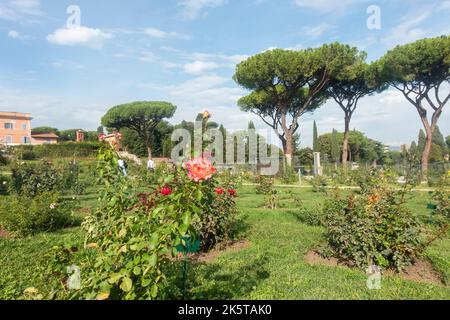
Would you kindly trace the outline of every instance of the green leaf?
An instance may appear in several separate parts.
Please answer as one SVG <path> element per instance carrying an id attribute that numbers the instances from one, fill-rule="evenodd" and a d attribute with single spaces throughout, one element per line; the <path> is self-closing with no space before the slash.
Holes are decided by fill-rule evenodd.
<path id="1" fill-rule="evenodd" d="M 158 258 L 156 254 L 153 254 L 149 257 L 148 261 L 149 265 L 153 267 L 155 267 L 157 263 Z"/>
<path id="2" fill-rule="evenodd" d="M 128 231 L 124 228 L 120 230 L 119 233 L 119 238 L 122 238 L 126 236 L 127 232 Z"/>
<path id="3" fill-rule="evenodd" d="M 108 283 L 113 284 L 115 284 L 119 282 L 119 281 L 122 277 L 122 275 L 117 273 L 113 274 L 108 280 Z"/>
<path id="4" fill-rule="evenodd" d="M 142 270 L 141 267 L 137 266 L 135 268 L 134 266 L 133 273 L 133 274 L 137 276 L 140 275 Z"/>
<path id="5" fill-rule="evenodd" d="M 191 220 L 191 213 L 187 211 L 184 213 L 183 220 L 183 224 L 186 226 L 190 226 Z"/>
<path id="6" fill-rule="evenodd" d="M 120 286 L 121 289 L 125 292 L 130 292 L 132 288 L 132 281 L 129 277 L 124 277 Z"/>
<path id="7" fill-rule="evenodd" d="M 151 282 L 151 279 L 145 279 L 143 280 L 142 280 L 141 284 L 144 288 L 149 286 Z"/>

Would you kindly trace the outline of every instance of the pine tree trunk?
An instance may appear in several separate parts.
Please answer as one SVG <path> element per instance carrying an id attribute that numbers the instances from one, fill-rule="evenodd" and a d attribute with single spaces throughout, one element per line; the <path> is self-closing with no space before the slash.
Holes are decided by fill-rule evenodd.
<path id="1" fill-rule="evenodd" d="M 350 118 L 347 116 L 346 115 L 345 122 L 345 128 L 343 144 L 342 163 L 343 167 L 346 168 L 348 164 L 349 157 L 348 152 L 349 154 L 349 142 L 350 122 Z"/>
<path id="2" fill-rule="evenodd" d="M 293 136 L 290 132 L 286 133 L 286 134 L 285 153 L 288 168 L 292 167 L 293 153 L 294 149 L 293 142 Z"/>
<path id="3" fill-rule="evenodd" d="M 148 155 L 148 159 L 152 159 L 152 148 L 151 147 L 147 147 Z"/>

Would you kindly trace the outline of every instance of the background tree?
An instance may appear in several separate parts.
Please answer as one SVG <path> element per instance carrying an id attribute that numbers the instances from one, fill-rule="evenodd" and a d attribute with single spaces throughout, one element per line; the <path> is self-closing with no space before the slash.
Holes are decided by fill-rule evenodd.
<path id="1" fill-rule="evenodd" d="M 327 100 L 324 91 L 330 79 L 342 70 L 342 66 L 346 65 L 351 58 L 351 50 L 349 46 L 333 43 L 319 48 L 296 51 L 278 49 L 258 54 L 240 63 L 233 78 L 238 84 L 253 92 L 239 100 L 238 104 L 243 111 L 251 112 L 257 115 L 268 125 L 274 129 L 282 143 L 284 152 L 288 165 L 291 166 L 294 147 L 293 137 L 299 128 L 299 120 L 306 112 L 312 112 L 323 104 Z"/>
<path id="2" fill-rule="evenodd" d="M 384 56 L 377 63 L 382 79 L 404 94 L 405 98 L 415 107 L 419 115 L 425 130 L 426 136 L 426 141 L 422 157 L 422 179 L 426 180 L 428 176 L 428 166 L 432 144 L 432 138 L 444 107 L 448 102 L 450 98 L 450 93 L 445 93 L 447 88 L 443 88 L 450 83 L 450 36 L 443 36 L 437 38 L 425 39 L 409 44 L 397 47 L 390 51 Z M 430 109 L 432 114 L 431 119 L 427 116 Z"/>
<path id="3" fill-rule="evenodd" d="M 107 112 L 102 119 L 102 125 L 108 128 L 119 131 L 124 128 L 127 128 L 136 132 L 138 136 L 144 143 L 147 149 L 148 158 L 153 158 L 152 151 L 152 145 L 156 128 L 164 119 L 171 118 L 174 114 L 177 108 L 173 104 L 166 102 L 143 101 L 141 102 L 135 102 L 114 107 Z"/>
<path id="4" fill-rule="evenodd" d="M 330 145 L 331 143 L 330 151 L 330 155 L 331 159 L 336 165 L 339 163 L 341 155 L 341 148 L 339 138 L 339 134 L 337 130 L 333 129 L 331 137 Z M 344 140 L 345 138 L 345 133 L 344 135 Z"/>
<path id="5" fill-rule="evenodd" d="M 300 149 L 296 152 L 296 156 L 298 159 L 299 165 L 305 167 L 312 168 L 314 159 L 313 152 L 312 148 L 305 148 Z"/>
<path id="6" fill-rule="evenodd" d="M 377 91 L 381 91 L 381 87 L 377 84 L 377 77 L 374 76 L 373 68 L 370 68 L 366 63 L 367 54 L 364 52 L 360 52 L 355 48 L 352 49 L 353 58 L 348 65 L 344 67 L 337 77 L 333 77 L 330 81 L 327 91 L 328 96 L 334 99 L 334 100 L 344 112 L 344 120 L 345 124 L 344 137 L 342 149 L 342 163 L 345 168 L 347 165 L 349 154 L 349 146 L 348 148 L 350 127 L 351 120 L 361 98 L 365 96 L 370 95 Z"/>
<path id="7" fill-rule="evenodd" d="M 449 152 L 450 150 L 450 136 L 447 136 L 446 138 L 446 142 Z"/>
<path id="8" fill-rule="evenodd" d="M 384 148 L 381 142 L 368 138 L 361 132 L 354 130 L 349 132 L 349 154 L 352 161 L 358 161 L 370 164 L 377 162 L 383 163 L 384 153 Z M 321 152 L 324 158 L 332 159 L 334 162 L 333 149 L 333 144 L 336 144 L 340 149 L 344 138 L 344 133 L 335 131 L 334 132 L 321 135 L 318 140 Z M 339 157 L 341 153 L 337 151 L 338 157 Z"/>
<path id="9" fill-rule="evenodd" d="M 59 130 L 56 128 L 51 127 L 47 126 L 40 126 L 42 127 L 37 127 L 32 129 L 31 132 L 33 134 L 39 134 L 50 133 L 54 133 L 59 136 L 60 134 Z"/>
<path id="10" fill-rule="evenodd" d="M 421 159 L 422 157 L 425 149 L 426 141 L 426 136 L 425 132 L 421 129 L 419 132 L 418 143 L 418 153 L 420 157 Z"/>
<path id="11" fill-rule="evenodd" d="M 154 139 L 152 139 L 152 153 L 154 157 L 169 157 L 172 149 L 171 135 L 173 131 L 173 126 L 166 121 L 162 121 L 155 129 L 154 134 Z M 129 153 L 136 155 L 140 157 L 144 157 L 148 155 L 147 147 L 146 146 L 142 139 L 139 138 L 138 134 L 134 131 L 128 128 L 124 128 L 119 131 L 122 135 L 122 139 L 121 143 L 124 148 L 126 148 Z"/>
<path id="12" fill-rule="evenodd" d="M 320 152 L 320 147 L 318 141 L 319 134 L 318 133 L 318 129 L 316 121 L 314 121 L 313 124 L 313 152 Z"/>
<path id="13" fill-rule="evenodd" d="M 417 144 L 414 140 L 411 144 L 409 152 L 410 158 L 413 164 L 416 164 L 418 159 L 419 159 L 419 152 Z"/>

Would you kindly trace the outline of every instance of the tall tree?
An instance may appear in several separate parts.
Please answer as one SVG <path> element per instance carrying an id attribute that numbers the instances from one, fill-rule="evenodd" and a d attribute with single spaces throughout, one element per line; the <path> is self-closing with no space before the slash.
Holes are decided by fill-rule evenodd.
<path id="1" fill-rule="evenodd" d="M 424 150 L 425 150 L 426 140 L 426 136 L 425 132 L 421 129 L 419 132 L 418 143 L 418 155 L 422 158 Z"/>
<path id="2" fill-rule="evenodd" d="M 416 142 L 414 140 L 411 144 L 409 151 L 411 161 L 415 164 L 419 156 L 418 147 Z"/>
<path id="3" fill-rule="evenodd" d="M 440 130 L 439 126 L 437 126 L 432 138 L 432 142 L 437 145 L 444 149 L 446 148 L 446 143 L 443 135 Z"/>
<path id="4" fill-rule="evenodd" d="M 440 37 L 420 40 L 416 42 L 402 46 L 398 46 L 390 51 L 378 61 L 379 70 L 384 80 L 401 92 L 410 103 L 414 106 L 418 113 L 425 130 L 426 136 L 426 141 L 424 151 L 422 157 L 422 179 L 426 180 L 428 176 L 428 166 L 432 144 L 432 137 L 445 106 L 448 102 L 450 98 L 450 93 L 446 93 L 446 87 L 450 82 L 450 35 Z M 428 110 L 432 113 L 431 118 L 429 118 Z"/>
<path id="5" fill-rule="evenodd" d="M 353 60 L 346 66 L 338 76 L 332 78 L 328 87 L 327 93 L 339 106 L 343 111 L 345 124 L 344 139 L 342 149 L 342 163 L 345 168 L 347 165 L 349 154 L 349 136 L 351 120 L 357 108 L 359 100 L 367 95 L 371 95 L 376 91 L 382 88 L 377 82 L 376 72 L 374 72 L 374 68 L 370 68 L 366 63 L 367 54 L 364 52 L 359 52 L 355 47 L 352 53 L 353 53 Z"/>
<path id="6" fill-rule="evenodd" d="M 339 161 L 341 156 L 341 150 L 340 143 L 339 134 L 337 130 L 333 129 L 331 137 L 331 158 L 334 163 L 338 164 Z"/>
<path id="7" fill-rule="evenodd" d="M 319 48 L 296 51 L 278 49 L 258 54 L 240 63 L 233 78 L 240 85 L 252 92 L 248 95 L 240 99 L 238 104 L 243 111 L 251 112 L 257 115 L 268 125 L 274 129 L 282 143 L 284 152 L 288 165 L 291 166 L 294 149 L 294 136 L 299 128 L 299 120 L 306 112 L 312 112 L 323 104 L 327 99 L 324 92 L 331 78 L 342 70 L 342 66 L 346 65 L 351 58 L 351 47 L 334 43 Z"/>
<path id="8" fill-rule="evenodd" d="M 318 137 L 319 137 L 317 125 L 316 121 L 314 121 L 313 126 L 313 151 L 315 152 L 319 152 L 320 150 L 319 144 L 318 141 Z"/>
<path id="9" fill-rule="evenodd" d="M 154 133 L 157 126 L 165 119 L 170 118 L 174 115 L 176 108 L 173 104 L 166 102 L 140 101 L 142 102 L 134 102 L 114 107 L 107 112 L 102 119 L 102 125 L 108 128 L 114 129 L 119 131 L 123 128 L 127 128 L 136 132 L 139 137 L 144 143 L 147 149 L 148 157 L 152 159 L 152 145 Z"/>

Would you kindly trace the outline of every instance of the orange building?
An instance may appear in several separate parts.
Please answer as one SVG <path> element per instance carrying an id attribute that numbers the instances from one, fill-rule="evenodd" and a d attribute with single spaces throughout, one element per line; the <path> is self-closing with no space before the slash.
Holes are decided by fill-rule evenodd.
<path id="1" fill-rule="evenodd" d="M 5 112 L 0 112 L 0 144 L 9 145 L 15 145 L 30 144 L 32 143 L 31 132 L 31 122 L 32 118 L 29 113 Z"/>
<path id="2" fill-rule="evenodd" d="M 58 138 L 60 137 L 54 133 L 43 133 L 39 134 L 32 134 L 32 143 L 33 145 L 52 144 L 57 144 L 58 142 Z"/>

